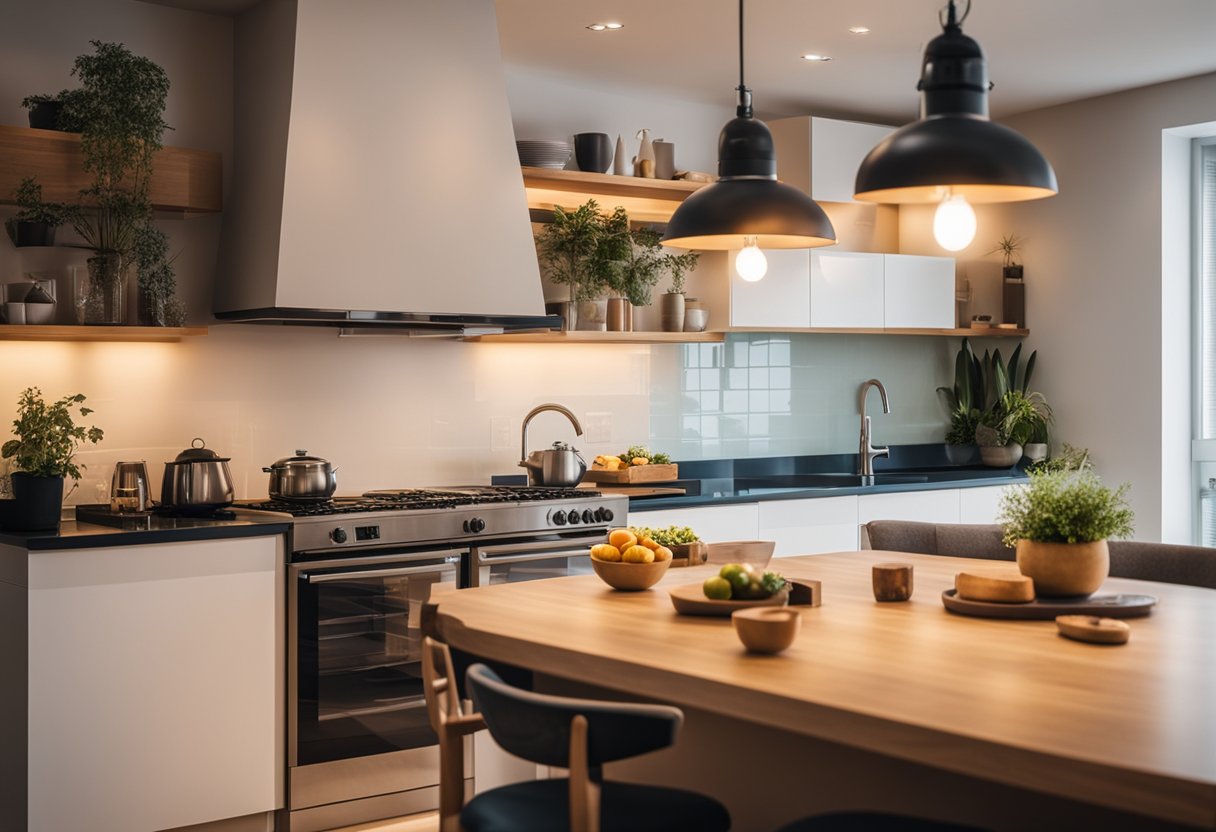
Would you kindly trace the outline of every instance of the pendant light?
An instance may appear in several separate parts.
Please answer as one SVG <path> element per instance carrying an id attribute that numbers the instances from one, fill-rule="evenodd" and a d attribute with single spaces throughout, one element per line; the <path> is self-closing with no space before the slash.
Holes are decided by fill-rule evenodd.
<path id="1" fill-rule="evenodd" d="M 954 0 L 949 0 L 944 19 L 939 16 L 943 32 L 926 46 L 918 89 L 921 93 L 921 118 L 895 131 L 872 150 L 863 161 L 856 176 L 854 198 L 862 201 L 905 204 L 939 204 L 934 221 L 935 238 L 945 248 L 954 252 L 964 248 L 973 240 L 977 223 L 971 204 L 1024 201 L 1053 196 L 1059 190 L 1052 166 L 1028 140 L 1014 130 L 989 120 L 988 101 L 989 84 L 984 56 L 977 42 L 963 33 L 961 27 L 971 8 L 969 0 L 960 18 Z"/>
<path id="2" fill-rule="evenodd" d="M 836 244 L 835 232 L 827 215 L 809 196 L 795 187 L 776 181 L 776 153 L 771 133 L 764 123 L 753 117 L 751 91 L 744 85 L 743 34 L 743 0 L 739 1 L 739 69 L 737 116 L 723 127 L 718 142 L 718 180 L 688 196 L 669 219 L 662 244 L 679 248 L 709 250 L 740 250 L 736 260 L 736 271 L 746 280 L 761 280 L 767 267 L 762 248 L 787 249 L 810 248 Z"/>

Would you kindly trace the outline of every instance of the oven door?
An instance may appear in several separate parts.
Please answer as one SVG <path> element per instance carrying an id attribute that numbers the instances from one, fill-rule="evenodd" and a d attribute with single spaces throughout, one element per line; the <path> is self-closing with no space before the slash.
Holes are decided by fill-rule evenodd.
<path id="1" fill-rule="evenodd" d="M 602 530 L 592 533 L 548 538 L 523 542 L 489 544 L 472 548 L 469 560 L 469 568 L 466 584 L 472 587 L 593 573 L 589 553 L 590 546 L 606 541 L 606 532 Z"/>
<path id="2" fill-rule="evenodd" d="M 291 565 L 293 611 L 289 649 L 289 766 L 304 766 L 437 745 L 437 739 L 430 726 L 425 705 L 421 666 L 421 611 L 436 584 L 456 584 L 460 551 L 381 552 L 345 559 Z"/>

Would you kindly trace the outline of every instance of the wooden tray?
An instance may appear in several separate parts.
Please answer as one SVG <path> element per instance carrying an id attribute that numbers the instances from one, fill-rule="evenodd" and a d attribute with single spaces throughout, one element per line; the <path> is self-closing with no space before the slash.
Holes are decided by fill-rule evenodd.
<path id="1" fill-rule="evenodd" d="M 788 603 L 789 590 L 785 589 L 765 599 L 747 600 L 716 600 L 705 597 L 701 582 L 670 588 L 669 594 L 674 607 L 678 614 L 688 615 L 729 617 L 735 610 L 755 607 L 772 606 L 784 606 Z"/>
<path id="2" fill-rule="evenodd" d="M 953 613 L 979 617 L 1030 620 L 1051 620 L 1061 615 L 1086 615 L 1113 618 L 1126 618 L 1148 616 L 1158 599 L 1151 595 L 1127 594 L 1096 595 L 1081 599 L 1073 598 L 1046 599 L 1040 598 L 1024 603 L 1002 603 L 959 599 L 954 588 L 943 592 L 942 601 L 946 609 Z"/>
<path id="3" fill-rule="evenodd" d="M 601 483 L 620 484 L 666 482 L 678 480 L 678 464 L 672 464 L 656 464 L 633 466 L 614 471 L 591 468 L 584 474 L 583 481 Z"/>

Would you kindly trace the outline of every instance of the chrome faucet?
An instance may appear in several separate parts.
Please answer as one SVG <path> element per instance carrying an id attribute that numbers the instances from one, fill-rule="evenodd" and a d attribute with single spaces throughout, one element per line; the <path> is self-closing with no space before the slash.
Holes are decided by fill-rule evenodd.
<path id="1" fill-rule="evenodd" d="M 859 451 L 859 466 L 858 475 L 866 477 L 872 477 L 874 473 L 873 468 L 873 460 L 877 457 L 882 456 L 889 457 L 889 447 L 874 448 L 871 444 L 871 421 L 867 413 L 867 395 L 871 387 L 876 387 L 880 394 L 884 413 L 889 414 L 890 410 L 887 393 L 882 383 L 876 379 L 870 379 L 863 383 L 860 390 L 859 401 L 861 416 L 861 421 Z"/>

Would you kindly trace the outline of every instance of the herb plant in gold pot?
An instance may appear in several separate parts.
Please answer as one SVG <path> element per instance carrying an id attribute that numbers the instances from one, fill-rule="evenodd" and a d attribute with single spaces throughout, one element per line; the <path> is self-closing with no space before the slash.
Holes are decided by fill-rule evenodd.
<path id="1" fill-rule="evenodd" d="M 1127 538 L 1132 534 L 1134 516 L 1124 497 L 1130 485 L 1124 484 L 1116 489 L 1107 488 L 1093 471 L 1066 471 L 1031 472 L 1029 485 L 1009 491 L 1002 500 L 1000 521 L 1004 528 L 1004 542 L 1017 550 L 1017 564 L 1022 574 L 1033 580 L 1036 596 L 1088 596 L 1100 587 L 1109 573 L 1108 538 Z"/>

